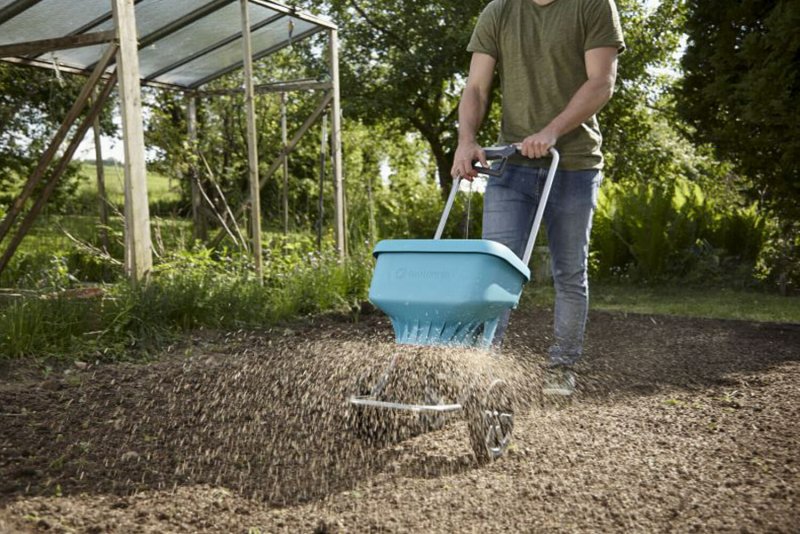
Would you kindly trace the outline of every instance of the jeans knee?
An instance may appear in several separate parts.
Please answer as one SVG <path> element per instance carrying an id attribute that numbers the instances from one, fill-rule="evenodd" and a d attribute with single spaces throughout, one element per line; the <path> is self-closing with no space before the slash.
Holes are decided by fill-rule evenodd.
<path id="1" fill-rule="evenodd" d="M 571 295 L 582 298 L 588 297 L 588 277 L 587 270 L 583 268 L 566 270 L 555 268 L 553 274 L 555 288 L 558 293 L 566 295 Z"/>

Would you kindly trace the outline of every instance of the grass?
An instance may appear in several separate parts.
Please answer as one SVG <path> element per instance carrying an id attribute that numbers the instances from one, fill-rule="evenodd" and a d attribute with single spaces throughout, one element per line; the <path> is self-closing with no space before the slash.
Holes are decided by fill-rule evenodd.
<path id="1" fill-rule="evenodd" d="M 148 196 L 151 203 L 177 201 L 181 199 L 178 180 L 171 180 L 166 176 L 150 171 L 148 175 Z M 122 165 L 110 165 L 104 164 L 105 186 L 107 198 L 113 205 L 122 206 L 124 202 L 124 171 Z M 85 198 L 90 197 L 94 199 L 97 193 L 96 170 L 94 163 L 83 162 L 81 166 L 82 179 L 78 191 L 79 196 Z"/>
<path id="2" fill-rule="evenodd" d="M 201 328 L 225 330 L 258 327 L 304 315 L 330 310 L 353 311 L 366 296 L 371 263 L 363 256 L 341 265 L 334 253 L 316 254 L 314 240 L 306 236 L 274 236 L 265 244 L 266 260 L 266 276 L 263 286 L 255 276 L 248 256 L 239 254 L 221 254 L 205 249 L 170 253 L 158 261 L 147 285 L 132 288 L 125 280 L 103 285 L 104 296 L 78 298 L 63 290 L 74 286 L 75 278 L 66 260 L 57 258 L 44 264 L 31 262 L 40 283 L 31 286 L 39 289 L 24 298 L 10 294 L 0 302 L 0 360 L 27 357 L 66 361 L 85 358 L 112 360 L 143 355 L 183 332 Z"/>
<path id="3" fill-rule="evenodd" d="M 647 286 L 625 285 L 596 282 L 591 285 L 590 308 L 594 310 L 647 314 L 773 322 L 800 323 L 800 298 L 749 290 L 678 285 Z M 553 306 L 554 292 L 552 286 L 532 285 L 523 292 L 523 304 L 528 305 L 540 305 Z"/>
<path id="4" fill-rule="evenodd" d="M 46 271 L 52 268 L 55 258 L 61 258 L 72 276 L 83 282 L 111 281 L 117 277 L 105 275 L 111 265 L 99 265 L 96 257 L 83 251 L 67 234 L 100 249 L 100 225 L 96 215 L 43 215 L 36 222 L 17 250 L 8 267 L 0 276 L 0 287 L 30 288 L 41 285 L 39 281 L 46 277 Z M 191 222 L 176 218 L 152 217 L 151 230 L 155 251 L 160 255 L 173 250 L 184 250 L 193 242 Z M 110 254 L 119 261 L 123 261 L 123 222 L 120 216 L 114 215 L 109 219 Z"/>

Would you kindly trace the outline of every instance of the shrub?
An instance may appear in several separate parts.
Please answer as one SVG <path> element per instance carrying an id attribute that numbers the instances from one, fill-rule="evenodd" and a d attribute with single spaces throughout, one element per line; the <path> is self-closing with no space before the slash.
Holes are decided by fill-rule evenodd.
<path id="1" fill-rule="evenodd" d="M 698 185 L 685 179 L 676 179 L 669 182 L 630 185 L 617 183 L 605 183 L 601 189 L 594 224 L 592 247 L 592 269 L 602 277 L 628 276 L 641 280 L 653 280 L 690 277 L 701 278 L 717 277 L 744 269 L 750 273 L 765 242 L 765 224 L 755 205 L 746 206 L 724 205 L 706 196 Z"/>

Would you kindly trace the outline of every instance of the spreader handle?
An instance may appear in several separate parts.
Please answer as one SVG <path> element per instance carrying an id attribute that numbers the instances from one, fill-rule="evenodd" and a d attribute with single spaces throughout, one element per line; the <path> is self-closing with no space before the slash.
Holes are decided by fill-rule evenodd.
<path id="1" fill-rule="evenodd" d="M 504 171 L 508 158 L 518 152 L 518 146 L 511 144 L 513 145 L 497 146 L 483 148 L 486 161 L 501 160 L 499 168 L 493 169 L 490 167 L 483 167 L 476 164 L 479 162 L 473 162 L 473 167 L 479 174 L 483 174 L 488 176 L 497 177 L 501 176 Z"/>
<path id="2" fill-rule="evenodd" d="M 560 155 L 556 149 L 551 147 L 549 150 L 552 155 L 552 161 L 547 176 L 545 184 L 537 209 L 532 227 L 526 247 L 524 255 L 522 259 L 524 264 L 528 265 L 535 243 L 536 238 L 540 227 L 546 205 L 548 201 L 551 188 L 560 159 Z"/>
<path id="3" fill-rule="evenodd" d="M 530 259 L 543 216 L 560 158 L 558 151 L 554 148 L 550 148 L 549 151 L 552 156 L 552 161 L 547 176 L 541 197 L 535 216 L 522 261 L 526 266 Z M 459 189 L 461 178 L 457 176 L 454 181 L 434 238 L 440 240 L 457 194 Z M 517 150 L 513 145 L 509 145 L 513 150 Z"/>

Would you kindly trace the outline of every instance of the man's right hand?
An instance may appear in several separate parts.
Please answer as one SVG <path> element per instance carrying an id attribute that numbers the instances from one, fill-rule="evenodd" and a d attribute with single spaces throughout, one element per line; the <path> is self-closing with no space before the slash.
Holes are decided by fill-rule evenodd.
<path id="1" fill-rule="evenodd" d="M 455 153 L 451 174 L 453 178 L 459 177 L 471 181 L 478 176 L 478 172 L 473 166 L 474 161 L 479 161 L 483 167 L 489 167 L 484 151 L 478 143 L 474 142 L 460 142 Z"/>

